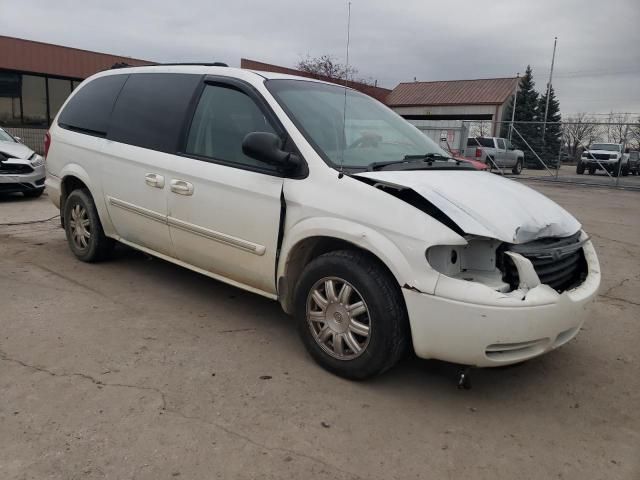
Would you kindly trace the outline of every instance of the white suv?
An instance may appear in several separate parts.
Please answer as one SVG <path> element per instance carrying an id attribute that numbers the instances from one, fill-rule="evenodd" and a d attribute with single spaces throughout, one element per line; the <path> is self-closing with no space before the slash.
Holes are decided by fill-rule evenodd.
<path id="1" fill-rule="evenodd" d="M 521 184 L 474 169 L 450 157 L 425 135 L 380 103 L 363 94 L 336 85 L 303 78 L 213 66 L 157 66 L 112 70 L 92 76 L 74 91 L 51 126 L 46 166 L 48 195 L 60 209 L 71 251 L 84 262 L 105 259 L 116 241 L 280 302 L 285 311 L 296 316 L 303 342 L 315 360 L 330 371 L 349 378 L 364 378 L 386 371 L 412 345 L 417 355 L 473 366 L 497 366 L 523 361 L 554 349 L 576 336 L 583 322 L 585 307 L 594 297 L 600 284 L 600 270 L 595 250 L 577 220 L 552 201 Z"/>

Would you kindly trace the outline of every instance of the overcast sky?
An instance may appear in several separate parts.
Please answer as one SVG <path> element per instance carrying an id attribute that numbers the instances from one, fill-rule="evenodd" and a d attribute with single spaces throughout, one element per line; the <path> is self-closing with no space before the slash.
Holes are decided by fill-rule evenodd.
<path id="1" fill-rule="evenodd" d="M 564 115 L 580 112 L 640 112 L 640 0 L 464 0 L 452 1 L 416 0 L 352 0 L 350 60 L 361 76 L 377 79 L 380 86 L 392 88 L 400 82 L 416 79 L 426 81 L 514 76 L 531 63 L 538 89 L 544 90 L 548 76 L 554 36 L 559 36 L 553 84 Z M 224 61 L 236 67 L 242 57 L 293 67 L 305 55 L 331 54 L 343 61 L 345 56 L 347 7 L 345 0 L 226 0 L 154 0 L 0 0 L 0 32 L 5 35 L 157 61 Z"/>

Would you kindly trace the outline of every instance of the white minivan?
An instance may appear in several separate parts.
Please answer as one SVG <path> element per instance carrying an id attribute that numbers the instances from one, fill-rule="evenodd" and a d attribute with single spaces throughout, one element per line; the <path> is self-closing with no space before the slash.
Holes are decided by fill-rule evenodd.
<path id="1" fill-rule="evenodd" d="M 524 361 L 565 344 L 577 334 L 600 284 L 600 267 L 592 243 L 575 218 L 548 198 L 517 182 L 474 169 L 467 163 L 450 158 L 439 146 L 384 105 L 359 92 L 333 84 L 292 76 L 205 65 L 175 65 L 117 69 L 100 73 L 84 81 L 67 100 L 48 132 L 46 165 L 48 194 L 60 211 L 71 252 L 85 262 L 105 259 L 116 241 L 280 302 L 285 312 L 295 315 L 303 342 L 314 359 L 325 368 L 346 378 L 361 379 L 387 371 L 411 346 L 419 357 L 440 359 L 468 366 L 498 366 Z"/>

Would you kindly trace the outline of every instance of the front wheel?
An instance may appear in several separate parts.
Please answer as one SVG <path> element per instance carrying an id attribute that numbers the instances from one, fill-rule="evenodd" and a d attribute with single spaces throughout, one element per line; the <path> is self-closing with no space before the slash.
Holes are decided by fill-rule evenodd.
<path id="1" fill-rule="evenodd" d="M 518 159 L 512 170 L 512 173 L 518 175 L 522 172 L 523 166 L 523 161 L 522 159 Z"/>
<path id="2" fill-rule="evenodd" d="M 306 348 L 317 363 L 334 374 L 351 379 L 365 379 L 382 373 L 396 364 L 406 350 L 409 342 L 409 330 L 404 300 L 397 282 L 378 260 L 363 252 L 343 250 L 321 255 L 306 266 L 297 284 L 295 292 L 295 314 L 297 318 L 299 333 Z"/>
<path id="3" fill-rule="evenodd" d="M 94 262 L 102 260 L 108 257 L 114 245 L 114 241 L 105 236 L 93 199 L 87 189 L 79 189 L 71 192 L 64 205 L 64 223 L 66 236 L 70 249 L 78 259 L 87 262 Z"/>
<path id="4" fill-rule="evenodd" d="M 576 167 L 576 173 L 579 174 L 583 174 L 585 170 L 585 167 L 583 163 L 579 161 Z"/>

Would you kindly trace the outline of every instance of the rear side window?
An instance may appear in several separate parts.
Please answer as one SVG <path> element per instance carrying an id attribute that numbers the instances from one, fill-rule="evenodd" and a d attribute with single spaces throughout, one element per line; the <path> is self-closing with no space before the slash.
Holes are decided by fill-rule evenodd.
<path id="1" fill-rule="evenodd" d="M 95 79 L 82 86 L 66 105 L 58 118 L 58 123 L 61 127 L 82 132 L 100 136 L 106 136 L 110 116 L 116 99 L 123 85 L 127 79 L 127 75 L 110 75 Z"/>
<path id="2" fill-rule="evenodd" d="M 245 155 L 242 151 L 242 141 L 249 132 L 267 132 L 277 134 L 261 110 L 249 96 L 235 89 L 216 85 L 208 85 L 203 92 L 193 118 L 187 141 L 186 153 L 263 170 L 275 170 L 275 168 Z"/>
<path id="3" fill-rule="evenodd" d="M 493 138 L 480 137 L 476 137 L 476 140 L 480 146 L 484 147 L 493 148 L 494 146 L 494 142 Z"/>
<path id="4" fill-rule="evenodd" d="M 107 138 L 114 141 L 168 153 L 176 153 L 178 148 L 186 113 L 196 88 L 201 80 L 201 75 L 156 73 L 141 73 L 130 75 L 119 96 L 113 111 Z"/>
<path id="5" fill-rule="evenodd" d="M 505 144 L 504 140 L 499 138 L 500 139 L 496 139 L 498 148 L 501 149 L 505 149 Z"/>

